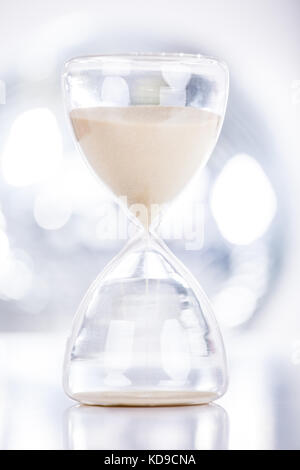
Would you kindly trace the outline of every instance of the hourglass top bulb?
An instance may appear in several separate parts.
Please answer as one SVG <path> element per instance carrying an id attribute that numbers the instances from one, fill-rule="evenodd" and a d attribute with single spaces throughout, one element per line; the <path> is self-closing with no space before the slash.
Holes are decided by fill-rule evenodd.
<path id="1" fill-rule="evenodd" d="M 173 199 L 189 180 L 198 168 L 204 164 L 216 139 L 220 117 L 216 114 L 207 110 L 188 107 L 141 106 L 132 106 L 128 107 L 96 107 L 75 109 L 71 111 L 71 118 L 78 141 L 89 163 L 101 180 L 108 185 L 117 196 L 126 196 L 129 207 L 138 212 L 138 216 L 144 225 L 151 223 L 151 207 L 163 204 Z"/>
<path id="2" fill-rule="evenodd" d="M 145 227 L 149 227 L 163 204 L 171 202 L 186 185 L 199 168 L 204 166 L 217 139 L 225 109 L 227 93 L 226 72 L 219 63 L 206 58 L 194 56 L 188 60 L 189 56 L 138 56 L 131 55 L 124 57 L 101 57 L 77 59 L 66 64 L 71 95 L 71 108 L 69 114 L 75 135 L 83 154 L 96 175 L 105 183 L 116 196 L 125 198 L 128 207 Z M 97 82 L 92 81 L 97 74 Z"/>

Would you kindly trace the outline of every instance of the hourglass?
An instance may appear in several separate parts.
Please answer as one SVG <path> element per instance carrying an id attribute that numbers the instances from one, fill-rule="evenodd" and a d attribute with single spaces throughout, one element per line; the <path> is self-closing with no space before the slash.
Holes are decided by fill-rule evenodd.
<path id="1" fill-rule="evenodd" d="M 200 55 L 178 54 L 130 54 L 91 56 L 72 59 L 65 64 L 63 83 L 66 106 L 76 141 L 88 165 L 124 208 L 136 227 L 135 233 L 126 246 L 105 268 L 90 287 L 77 311 L 66 350 L 64 368 L 64 388 L 68 396 L 84 404 L 142 406 L 198 404 L 211 402 L 225 393 L 227 382 L 226 361 L 222 339 L 207 297 L 194 277 L 172 253 L 156 233 L 162 211 L 185 187 L 207 161 L 217 140 L 224 117 L 228 93 L 228 73 L 226 65 L 214 59 Z"/>

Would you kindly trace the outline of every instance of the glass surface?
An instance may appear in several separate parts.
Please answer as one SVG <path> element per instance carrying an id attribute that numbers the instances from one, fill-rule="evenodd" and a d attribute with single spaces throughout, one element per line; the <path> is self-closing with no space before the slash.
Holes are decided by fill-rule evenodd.
<path id="1" fill-rule="evenodd" d="M 170 251 L 156 233 L 163 211 L 187 185 L 195 174 L 205 165 L 217 140 L 223 121 L 228 95 L 228 72 L 225 65 L 214 59 L 196 55 L 172 54 L 168 55 L 132 54 L 119 56 L 98 56 L 73 59 L 66 64 L 63 79 L 66 107 L 78 146 L 88 165 L 107 187 L 113 196 L 124 208 L 135 227 L 135 233 L 122 252 L 111 261 L 90 287 L 77 312 L 67 347 L 64 368 L 64 389 L 70 397 L 84 404 L 142 406 L 193 404 L 208 403 L 225 393 L 227 382 L 226 362 L 222 339 L 207 297 L 193 276 Z"/>

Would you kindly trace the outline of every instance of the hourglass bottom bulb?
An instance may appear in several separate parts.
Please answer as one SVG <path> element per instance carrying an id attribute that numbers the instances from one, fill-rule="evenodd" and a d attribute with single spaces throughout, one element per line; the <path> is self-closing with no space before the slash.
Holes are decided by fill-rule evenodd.
<path id="1" fill-rule="evenodd" d="M 198 283 L 161 241 L 151 236 L 146 239 L 142 237 L 130 242 L 129 246 L 109 264 L 89 290 L 78 311 L 66 352 L 64 382 L 66 393 L 72 398 L 82 403 L 96 405 L 158 406 L 208 403 L 220 397 L 225 391 L 227 382 L 225 357 L 222 340 L 208 301 Z"/>

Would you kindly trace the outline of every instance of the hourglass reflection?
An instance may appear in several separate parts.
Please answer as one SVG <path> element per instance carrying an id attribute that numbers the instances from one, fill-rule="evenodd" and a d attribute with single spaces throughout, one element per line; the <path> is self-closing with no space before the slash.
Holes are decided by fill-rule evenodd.
<path id="1" fill-rule="evenodd" d="M 171 202 L 184 188 L 199 169 L 205 165 L 217 140 L 224 117 L 228 92 L 228 73 L 225 65 L 212 58 L 182 54 L 168 55 L 133 54 L 125 56 L 99 56 L 74 59 L 66 64 L 63 80 L 67 109 L 77 143 L 89 166 L 124 207 L 136 226 L 136 233 L 121 253 L 112 260 L 91 286 L 78 309 L 66 350 L 64 370 L 64 389 L 70 397 L 83 403 L 97 405 L 168 405 L 208 403 L 224 394 L 227 382 L 226 363 L 222 339 L 208 300 L 194 277 L 170 251 L 156 233 L 163 206 Z"/>
<path id="2" fill-rule="evenodd" d="M 125 408 L 91 407 L 80 405 L 76 405 L 69 409 L 64 417 L 65 441 L 66 448 L 70 450 L 173 450 L 226 450 L 228 446 L 229 425 L 227 413 L 223 408 L 214 404 L 172 408 L 168 407 L 151 408 Z"/>

